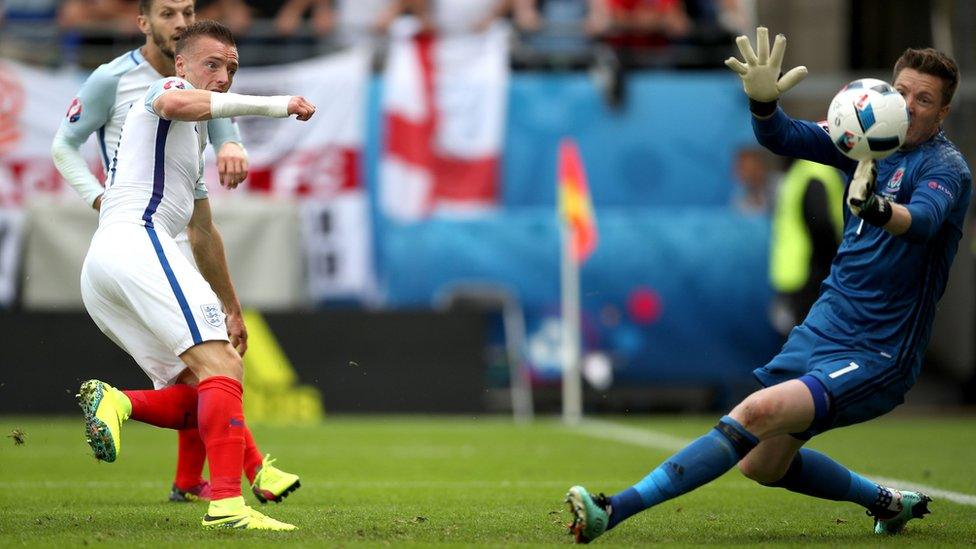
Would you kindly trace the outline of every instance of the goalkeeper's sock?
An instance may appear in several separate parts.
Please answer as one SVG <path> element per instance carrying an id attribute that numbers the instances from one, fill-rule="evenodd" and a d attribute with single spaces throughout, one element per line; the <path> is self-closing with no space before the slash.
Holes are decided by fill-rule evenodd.
<path id="1" fill-rule="evenodd" d="M 827 456 L 811 449 L 802 448 L 797 453 L 784 477 L 768 486 L 781 487 L 791 491 L 815 497 L 836 501 L 847 501 L 861 505 L 874 513 L 879 513 L 883 516 L 899 509 L 899 502 L 893 491 L 849 470 Z"/>
<path id="2" fill-rule="evenodd" d="M 243 465 L 244 451 L 244 431 L 245 427 L 242 403 L 242 384 L 233 378 L 222 376 L 212 376 L 201 381 L 198 386 L 198 423 L 201 436 L 206 448 L 210 473 L 211 495 L 212 501 L 241 496 L 241 487 L 240 482 Z"/>
<path id="3" fill-rule="evenodd" d="M 250 430 L 245 425 L 244 434 L 245 445 L 244 456 L 244 471 L 249 483 L 253 485 L 255 478 L 263 463 L 263 457 L 255 442 Z"/>
<path id="4" fill-rule="evenodd" d="M 174 484 L 177 487 L 184 490 L 197 486 L 203 482 L 202 472 L 206 457 L 206 448 L 202 440 L 198 428 L 191 428 L 178 430 L 178 454 Z"/>
<path id="5" fill-rule="evenodd" d="M 730 469 L 758 444 L 759 440 L 735 420 L 725 415 L 714 428 L 665 461 L 634 486 L 610 498 L 611 511 L 608 525 L 608 529 L 636 513 L 699 487 L 719 477 Z"/>
<path id="6" fill-rule="evenodd" d="M 141 390 L 123 391 L 132 404 L 132 413 L 129 418 L 158 427 L 177 429 L 196 427 L 197 419 L 197 388 L 183 384 L 175 384 L 171 386 L 156 390 Z"/>

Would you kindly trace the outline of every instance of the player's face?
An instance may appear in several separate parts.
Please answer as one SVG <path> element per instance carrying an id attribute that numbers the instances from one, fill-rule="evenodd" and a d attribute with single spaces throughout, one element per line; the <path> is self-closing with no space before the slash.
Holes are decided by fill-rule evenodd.
<path id="1" fill-rule="evenodd" d="M 950 106 L 942 104 L 942 93 L 944 84 L 941 78 L 914 70 L 906 67 L 898 75 L 895 81 L 894 86 L 905 99 L 910 115 L 910 123 L 907 132 L 904 147 L 912 148 L 924 142 L 937 132 L 943 120 L 948 113 Z"/>
<path id="2" fill-rule="evenodd" d="M 197 37 L 193 44 L 176 57 L 176 63 L 177 75 L 187 79 L 195 88 L 218 92 L 226 92 L 231 86 L 234 74 L 238 71 L 238 53 L 236 47 L 225 44 L 209 36 Z"/>
<path id="3" fill-rule="evenodd" d="M 189 25 L 195 22 L 194 0 L 154 0 L 148 14 L 139 16 L 140 27 L 149 40 L 164 54 L 170 58 L 174 58 L 175 43 L 178 39 L 181 32 Z"/>

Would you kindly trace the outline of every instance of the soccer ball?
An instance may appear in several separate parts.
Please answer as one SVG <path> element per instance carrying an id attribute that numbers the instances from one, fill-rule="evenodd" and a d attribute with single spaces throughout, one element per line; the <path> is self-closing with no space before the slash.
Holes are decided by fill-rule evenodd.
<path id="1" fill-rule="evenodd" d="M 857 161 L 885 158 L 899 148 L 904 142 L 909 123 L 909 116 L 905 100 L 892 86 L 882 80 L 865 78 L 853 81 L 839 91 L 830 104 L 827 119 L 830 137 L 841 153 Z"/>

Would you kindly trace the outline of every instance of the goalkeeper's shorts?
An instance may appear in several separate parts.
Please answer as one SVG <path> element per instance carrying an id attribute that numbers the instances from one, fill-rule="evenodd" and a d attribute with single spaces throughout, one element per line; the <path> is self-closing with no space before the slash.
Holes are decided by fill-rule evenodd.
<path id="1" fill-rule="evenodd" d="M 913 365 L 907 359 L 900 365 L 896 358 L 884 353 L 841 344 L 823 337 L 806 325 L 800 325 L 793 329 L 780 353 L 764 366 L 753 371 L 754 376 L 762 386 L 767 387 L 804 376 L 815 378 L 826 392 L 829 402 L 825 414 L 820 414 L 808 430 L 794 435 L 804 439 L 831 429 L 864 422 L 885 414 L 904 402 L 904 396 L 914 383 L 915 378 Z M 822 389 L 814 387 L 812 393 Z"/>

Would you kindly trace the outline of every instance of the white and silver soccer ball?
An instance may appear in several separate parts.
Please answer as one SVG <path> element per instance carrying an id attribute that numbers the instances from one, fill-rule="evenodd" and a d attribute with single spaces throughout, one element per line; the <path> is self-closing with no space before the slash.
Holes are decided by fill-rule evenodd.
<path id="1" fill-rule="evenodd" d="M 857 161 L 884 158 L 898 149 L 904 142 L 909 123 L 909 116 L 906 103 L 900 93 L 889 84 L 881 80 L 866 78 L 853 81 L 840 90 L 830 103 L 827 118 L 830 137 L 841 153 Z"/>

